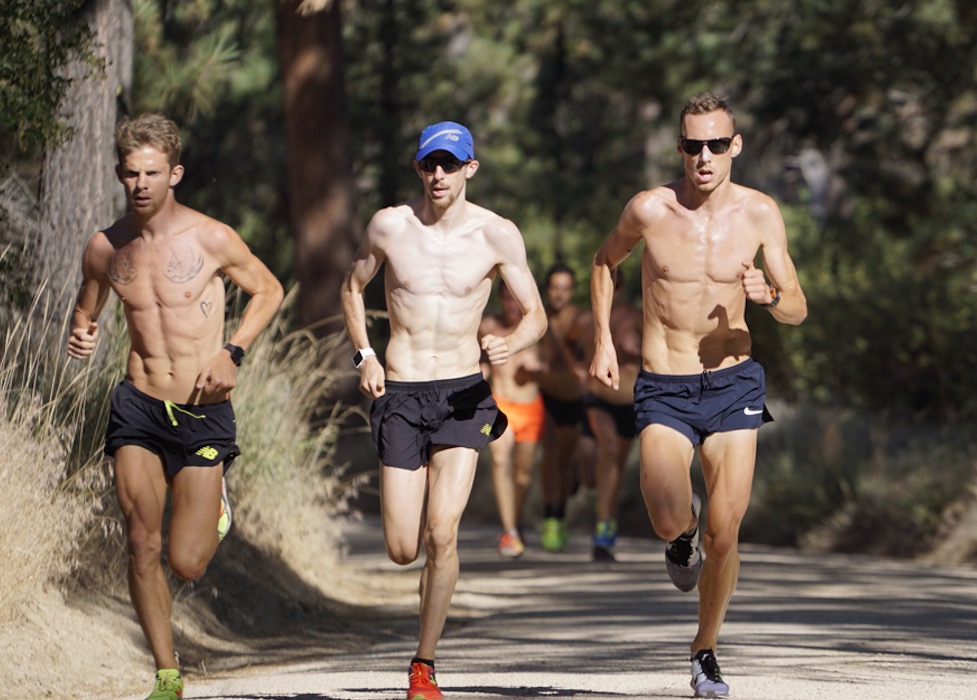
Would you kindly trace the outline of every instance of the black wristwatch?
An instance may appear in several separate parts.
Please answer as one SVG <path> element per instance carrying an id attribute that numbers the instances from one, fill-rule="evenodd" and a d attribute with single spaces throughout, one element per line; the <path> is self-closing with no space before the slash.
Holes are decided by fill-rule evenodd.
<path id="1" fill-rule="evenodd" d="M 245 356 L 245 349 L 227 342 L 223 349 L 227 350 L 230 354 L 231 359 L 236 366 L 240 366 Z"/>

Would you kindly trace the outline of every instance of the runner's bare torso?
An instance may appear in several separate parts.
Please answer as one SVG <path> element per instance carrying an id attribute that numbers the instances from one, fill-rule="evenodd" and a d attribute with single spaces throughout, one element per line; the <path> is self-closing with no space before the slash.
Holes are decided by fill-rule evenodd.
<path id="1" fill-rule="evenodd" d="M 745 320 L 746 297 L 743 292 L 743 261 L 753 260 L 763 242 L 759 232 L 770 226 L 771 217 L 780 220 L 775 205 L 765 194 L 731 183 L 720 207 L 688 208 L 677 197 L 678 183 L 641 193 L 629 205 L 646 224 L 643 228 L 645 247 L 642 262 L 642 277 L 645 321 L 642 342 L 643 368 L 649 371 L 664 374 L 692 374 L 729 367 L 750 357 L 751 339 Z"/>
<path id="2" fill-rule="evenodd" d="M 168 231 L 150 236 L 141 235 L 133 218 L 129 215 L 92 237 L 85 254 L 85 263 L 96 277 L 107 280 L 122 302 L 132 346 L 127 361 L 127 376 L 138 389 L 154 397 L 185 403 L 210 403 L 226 399 L 224 394 L 195 397 L 195 384 L 202 368 L 223 347 L 225 292 L 220 273 L 221 265 L 214 255 L 234 233 L 220 222 L 185 207 L 179 207 Z"/>
<path id="3" fill-rule="evenodd" d="M 527 403 L 535 400 L 539 393 L 539 388 L 535 378 L 540 368 L 538 346 L 534 345 L 514 355 L 505 364 L 492 366 L 490 380 L 493 395 L 501 399 L 515 403 Z M 480 336 L 490 333 L 499 336 L 506 336 L 514 330 L 516 324 L 508 325 L 503 317 L 489 316 L 482 321 L 480 328 Z"/>
<path id="4" fill-rule="evenodd" d="M 539 378 L 539 386 L 547 395 L 561 400 L 572 401 L 578 400 L 582 395 L 581 372 L 577 365 L 582 358 L 575 357 L 576 349 L 572 347 L 585 312 L 575 305 L 567 304 L 557 311 L 548 313 L 548 329 L 540 343 L 541 356 L 546 368 Z"/>
<path id="5" fill-rule="evenodd" d="M 620 379 L 619 389 L 615 389 L 588 375 L 586 384 L 588 393 L 612 405 L 632 405 L 634 395 L 634 385 L 642 365 L 641 347 L 643 316 L 641 310 L 616 298 L 610 314 L 609 325 L 617 356 Z M 592 360 L 594 351 L 592 314 L 587 313 L 586 332 L 580 333 L 586 344 L 586 363 L 588 367 Z"/>
<path id="6" fill-rule="evenodd" d="M 382 210 L 374 218 L 370 240 L 375 253 L 385 261 L 385 288 L 391 331 L 386 357 L 387 379 L 398 381 L 424 381 L 465 376 L 478 372 L 481 350 L 478 340 L 478 328 L 499 265 L 507 259 L 503 252 L 511 239 L 521 236 L 513 224 L 484 208 L 466 201 L 462 220 L 453 219 L 450 226 L 424 225 L 419 217 L 421 199 Z"/>

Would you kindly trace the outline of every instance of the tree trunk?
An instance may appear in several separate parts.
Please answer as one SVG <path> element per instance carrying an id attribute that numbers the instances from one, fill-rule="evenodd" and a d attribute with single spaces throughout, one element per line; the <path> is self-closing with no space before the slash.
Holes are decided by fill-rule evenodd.
<path id="1" fill-rule="evenodd" d="M 115 176 L 114 130 L 128 96 L 132 79 L 132 52 L 133 22 L 130 3 L 123 0 L 90 0 L 79 10 L 79 20 L 89 23 L 95 35 L 93 53 L 104 61 L 104 72 L 95 71 L 76 60 L 65 69 L 71 82 L 61 106 L 66 122 L 75 130 L 72 138 L 59 148 L 47 152 L 43 161 L 40 186 L 40 235 L 37 270 L 40 282 L 47 281 L 49 298 L 56 304 L 61 304 L 62 295 L 74 293 L 80 281 L 80 256 L 85 243 L 94 232 L 109 225 L 125 211 L 124 193 Z"/>
<path id="2" fill-rule="evenodd" d="M 340 2 L 334 1 L 321 11 L 301 16 L 297 11 L 300 3 L 295 0 L 281 0 L 275 3 L 278 29 L 279 56 L 283 83 L 286 163 L 290 218 L 295 240 L 295 271 L 299 284 L 298 312 L 300 325 L 314 327 L 317 334 L 324 335 L 342 329 L 340 286 L 359 241 L 360 227 L 356 219 L 356 189 L 349 150 L 348 121 L 342 62 Z"/>

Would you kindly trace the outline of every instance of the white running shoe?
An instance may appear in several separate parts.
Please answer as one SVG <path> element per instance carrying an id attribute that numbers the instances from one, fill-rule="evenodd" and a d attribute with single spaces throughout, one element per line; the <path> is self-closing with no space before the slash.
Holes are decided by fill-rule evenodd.
<path id="1" fill-rule="evenodd" d="M 711 649 L 702 649 L 691 658 L 691 666 L 692 678 L 690 685 L 694 691 L 694 698 L 729 698 L 729 686 L 724 681 L 715 655 Z"/>
<path id="2" fill-rule="evenodd" d="M 692 513 L 696 520 L 696 525 L 691 533 L 684 534 L 668 543 L 665 551 L 666 569 L 671 580 L 678 589 L 684 592 L 691 591 L 696 587 L 702 567 L 702 558 L 699 547 L 699 534 L 698 521 L 701 508 L 701 499 L 693 492 L 692 499 Z"/>

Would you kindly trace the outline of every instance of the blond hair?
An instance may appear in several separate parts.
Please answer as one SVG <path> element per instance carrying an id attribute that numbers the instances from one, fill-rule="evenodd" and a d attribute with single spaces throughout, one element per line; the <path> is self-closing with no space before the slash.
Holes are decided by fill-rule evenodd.
<path id="1" fill-rule="evenodd" d="M 132 119 L 126 118 L 116 127 L 115 136 L 117 156 L 120 165 L 128 154 L 147 146 L 158 150 L 165 155 L 171 168 L 179 164 L 182 148 L 178 128 L 173 121 L 161 114 L 144 114 Z"/>

